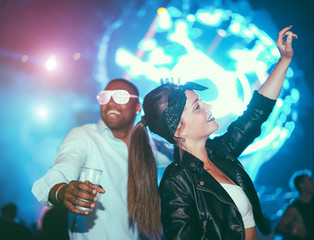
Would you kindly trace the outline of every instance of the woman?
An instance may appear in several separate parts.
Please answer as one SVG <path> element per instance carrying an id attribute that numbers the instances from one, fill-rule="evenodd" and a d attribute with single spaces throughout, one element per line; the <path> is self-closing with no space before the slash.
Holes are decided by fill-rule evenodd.
<path id="1" fill-rule="evenodd" d="M 161 209 L 161 218 L 165 239 L 245 239 L 252 240 L 257 239 L 256 224 L 260 231 L 266 233 L 267 229 L 264 224 L 260 203 L 252 182 L 237 158 L 248 145 L 259 135 L 262 123 L 266 121 L 280 92 L 288 68 L 293 56 L 292 39 L 298 37 L 290 31 L 292 26 L 288 26 L 279 32 L 276 43 L 281 53 L 281 57 L 268 79 L 255 93 L 245 113 L 229 126 L 227 133 L 210 141 L 209 136 L 219 128 L 211 111 L 211 106 L 201 101 L 198 96 L 193 90 L 206 90 L 203 86 L 193 83 L 188 83 L 183 86 L 163 85 L 150 92 L 145 98 L 143 104 L 145 115 L 140 123 L 135 126 L 131 135 L 129 154 L 129 173 L 128 192 L 129 216 L 132 224 L 137 222 L 139 231 L 148 237 L 158 239 L 161 235 L 159 217 L 159 203 L 156 176 L 156 166 L 146 129 L 147 125 L 150 130 L 164 138 L 171 143 L 175 144 L 174 161 L 166 170 L 160 185 Z"/>

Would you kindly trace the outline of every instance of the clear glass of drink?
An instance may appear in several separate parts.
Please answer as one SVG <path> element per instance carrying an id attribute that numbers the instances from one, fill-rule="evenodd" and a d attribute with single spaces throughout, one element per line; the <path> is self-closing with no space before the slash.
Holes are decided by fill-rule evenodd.
<path id="1" fill-rule="evenodd" d="M 83 167 L 81 168 L 81 172 L 79 180 L 80 181 L 90 184 L 95 185 L 96 188 L 100 183 L 101 176 L 102 174 L 102 170 L 93 168 Z M 89 208 L 78 206 L 75 207 L 80 210 L 92 212 L 94 210 L 91 208 Z M 80 198 L 78 198 L 79 200 L 87 202 L 91 202 L 90 201 Z"/>

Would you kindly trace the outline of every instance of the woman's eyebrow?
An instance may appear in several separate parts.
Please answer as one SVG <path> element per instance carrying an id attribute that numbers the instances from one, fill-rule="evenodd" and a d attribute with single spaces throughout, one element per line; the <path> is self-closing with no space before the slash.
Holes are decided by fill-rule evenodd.
<path id="1" fill-rule="evenodd" d="M 193 103 L 192 103 L 190 108 L 192 108 L 195 103 L 198 102 L 199 98 L 196 98 Z"/>

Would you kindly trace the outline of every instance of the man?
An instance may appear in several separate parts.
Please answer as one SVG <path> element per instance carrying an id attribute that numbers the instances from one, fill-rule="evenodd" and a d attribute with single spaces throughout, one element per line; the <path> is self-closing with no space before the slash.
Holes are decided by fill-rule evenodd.
<path id="1" fill-rule="evenodd" d="M 35 182 L 32 192 L 41 203 L 47 206 L 56 205 L 63 205 L 73 214 L 69 214 L 69 233 L 71 239 L 90 239 L 94 240 L 101 239 L 138 239 L 137 229 L 129 226 L 128 217 L 127 200 L 128 156 L 128 147 L 129 135 L 132 129 L 136 115 L 140 113 L 141 109 L 141 105 L 138 98 L 139 94 L 135 85 L 128 81 L 123 79 L 115 79 L 110 81 L 105 90 L 100 92 L 97 97 L 100 104 L 101 119 L 95 124 L 88 124 L 71 130 L 58 149 L 58 153 L 51 168 L 44 177 Z M 101 185 L 96 189 L 82 182 L 76 181 L 79 178 L 81 166 L 102 169 Z M 78 210 L 76 206 L 92 208 L 92 212 Z M 166 157 L 159 154 L 159 161 L 167 162 Z M 76 199 L 82 198 L 92 202 L 86 202 Z M 102 194 L 96 196 L 97 192 Z"/>
<path id="2" fill-rule="evenodd" d="M 290 204 L 281 218 L 276 228 L 276 232 L 281 235 L 285 237 L 284 239 L 292 239 L 296 240 L 299 239 L 314 240 L 314 197 L 313 199 L 314 191 L 314 182 L 312 178 L 312 173 L 308 170 L 302 170 L 294 173 L 291 178 L 290 183 L 291 187 L 295 188 L 299 192 L 300 196 L 299 198 L 295 200 Z"/>

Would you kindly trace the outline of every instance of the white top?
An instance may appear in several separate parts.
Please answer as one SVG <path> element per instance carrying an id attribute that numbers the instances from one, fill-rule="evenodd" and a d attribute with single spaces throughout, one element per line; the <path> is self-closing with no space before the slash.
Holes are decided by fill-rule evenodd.
<path id="1" fill-rule="evenodd" d="M 100 239 L 112 240 L 138 239 L 138 235 L 137 230 L 129 229 L 127 201 L 128 153 L 127 145 L 122 141 L 115 138 L 110 130 L 101 119 L 97 124 L 88 124 L 72 129 L 65 138 L 60 146 L 56 157 L 53 162 L 51 169 L 40 179 L 35 182 L 33 186 L 32 191 L 38 201 L 47 206 L 52 206 L 48 199 L 48 195 L 51 188 L 56 184 L 62 182 L 68 182 L 79 179 L 81 165 L 82 166 L 104 170 L 103 171 L 100 183 L 107 192 L 104 194 L 98 194 L 99 199 L 92 213 L 87 216 L 82 216 L 69 213 L 69 229 L 70 239 L 74 239 L 78 240 L 85 239 L 91 239 L 95 240 Z M 162 154 L 156 154 L 158 166 L 166 167 L 171 162 Z"/>
<path id="2" fill-rule="evenodd" d="M 244 227 L 247 228 L 253 227 L 255 226 L 255 222 L 252 209 L 252 206 L 250 202 L 242 188 L 236 185 L 223 183 L 220 183 L 223 188 L 225 189 L 232 199 L 237 207 L 240 213 L 241 213 L 242 219 L 244 223 Z"/>

